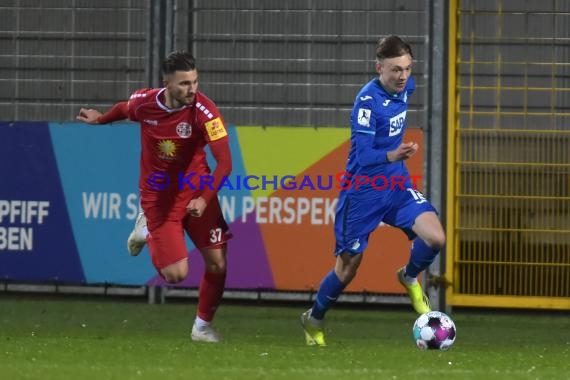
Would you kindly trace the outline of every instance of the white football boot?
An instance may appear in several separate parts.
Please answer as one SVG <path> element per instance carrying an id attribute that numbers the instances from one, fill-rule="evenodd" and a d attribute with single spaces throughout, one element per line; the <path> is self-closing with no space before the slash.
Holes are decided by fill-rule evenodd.
<path id="1" fill-rule="evenodd" d="M 128 251 L 131 256 L 137 256 L 141 251 L 146 243 L 146 237 L 148 233 L 147 225 L 147 221 L 145 216 L 143 212 L 140 212 L 136 219 L 134 228 L 130 234 L 127 241 L 127 245 Z"/>
<path id="2" fill-rule="evenodd" d="M 222 339 L 218 332 L 215 331 L 210 325 L 206 325 L 199 327 L 194 323 L 191 334 L 191 338 L 193 341 L 213 343 L 219 343 Z"/>

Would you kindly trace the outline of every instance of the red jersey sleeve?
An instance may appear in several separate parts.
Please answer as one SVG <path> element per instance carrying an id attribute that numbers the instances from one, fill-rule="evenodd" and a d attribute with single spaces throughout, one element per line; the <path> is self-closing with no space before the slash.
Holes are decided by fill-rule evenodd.
<path id="1" fill-rule="evenodd" d="M 197 93 L 196 110 L 198 117 L 199 124 L 204 134 L 205 139 L 208 144 L 223 138 L 227 138 L 228 135 L 225 123 L 214 102 L 201 93 Z"/>
<path id="2" fill-rule="evenodd" d="M 128 106 L 126 101 L 124 102 L 120 102 L 114 105 L 109 111 L 102 115 L 97 118 L 97 122 L 100 124 L 104 124 L 116 121 L 123 120 L 128 118 Z"/>
<path id="3" fill-rule="evenodd" d="M 216 166 L 213 173 L 211 174 L 213 178 L 212 188 L 207 188 L 203 191 L 202 196 L 206 202 L 207 205 L 213 197 L 218 193 L 218 188 L 225 177 L 229 176 L 232 170 L 232 164 L 231 153 L 229 144 L 229 140 L 226 136 L 225 138 L 215 141 L 209 144 L 213 156 L 216 161 Z"/>
<path id="4" fill-rule="evenodd" d="M 154 89 L 145 88 L 145 89 L 136 90 L 130 97 L 127 104 L 128 114 L 128 118 L 132 121 L 136 121 L 134 122 L 140 121 L 138 117 L 136 112 L 140 105 L 147 101 L 152 95 Z"/>
<path id="5" fill-rule="evenodd" d="M 212 174 L 213 179 L 212 188 L 205 189 L 202 195 L 207 204 L 217 194 L 217 190 L 222 180 L 230 174 L 232 169 L 232 163 L 228 132 L 224 120 L 213 102 L 201 94 L 196 103 L 198 115 L 198 119 L 203 132 L 205 140 L 208 144 L 216 162 L 216 166 Z"/>

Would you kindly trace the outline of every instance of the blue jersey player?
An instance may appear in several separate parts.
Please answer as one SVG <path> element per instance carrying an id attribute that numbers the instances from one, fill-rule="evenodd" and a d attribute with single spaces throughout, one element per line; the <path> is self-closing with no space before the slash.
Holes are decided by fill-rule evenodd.
<path id="1" fill-rule="evenodd" d="M 325 346 L 323 323 L 325 314 L 356 274 L 368 242 L 369 235 L 382 222 L 400 228 L 413 241 L 408 264 L 397 271 L 397 278 L 406 289 L 416 312 L 420 314 L 430 311 L 430 306 L 417 279 L 418 275 L 431 264 L 445 243 L 445 235 L 435 209 L 412 184 L 404 162 L 419 149 L 416 143 L 402 141 L 406 125 L 407 105 L 415 86 L 411 73 L 413 57 L 411 47 L 398 36 L 389 36 L 379 41 L 376 48 L 376 71 L 379 75 L 364 86 L 357 95 L 351 115 L 351 143 L 344 184 L 351 182 L 351 186 L 344 186 L 340 193 L 335 217 L 336 263 L 333 269 L 323 278 L 313 307 L 300 316 L 308 345 Z"/>

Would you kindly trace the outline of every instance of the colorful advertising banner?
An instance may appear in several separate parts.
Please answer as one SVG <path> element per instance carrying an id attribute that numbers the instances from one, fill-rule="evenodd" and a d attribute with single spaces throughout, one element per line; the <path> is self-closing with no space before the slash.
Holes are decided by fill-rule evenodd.
<path id="1" fill-rule="evenodd" d="M 0 191 L 0 279 L 43 283 L 96 284 L 105 283 L 123 285 L 163 284 L 152 266 L 146 247 L 138 257 L 130 257 L 126 249 L 126 241 L 139 210 L 138 186 L 140 143 L 138 125 L 130 123 L 96 126 L 74 123 L 0 123 L 0 161 L 2 176 Z M 340 176 L 344 169 L 350 144 L 350 131 L 346 128 L 320 128 L 239 126 L 229 128 L 234 169 L 219 193 L 220 204 L 234 236 L 229 244 L 227 288 L 302 291 L 316 290 L 324 274 L 331 269 L 335 261 L 333 228 Z M 359 274 L 347 290 L 352 292 L 403 293 L 394 272 L 407 262 L 410 244 L 403 232 L 382 224 L 372 235 Z M 420 150 L 407 163 L 411 175 L 421 191 L 423 144 L 421 130 L 408 130 L 405 140 L 419 142 Z M 197 287 L 204 267 L 201 257 L 191 241 L 187 240 L 191 273 L 180 286 Z"/>

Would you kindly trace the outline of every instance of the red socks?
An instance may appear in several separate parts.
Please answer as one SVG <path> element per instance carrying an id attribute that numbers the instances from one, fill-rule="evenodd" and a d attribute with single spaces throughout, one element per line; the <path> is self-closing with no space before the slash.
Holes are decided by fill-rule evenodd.
<path id="1" fill-rule="evenodd" d="M 214 315 L 221 301 L 225 286 L 226 272 L 222 273 L 213 273 L 206 271 L 205 272 L 201 281 L 199 290 L 198 311 L 197 316 L 205 321 L 210 322 L 214 317 Z"/>

